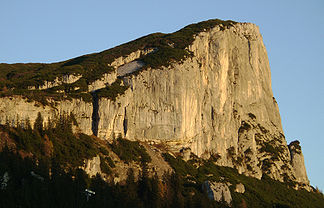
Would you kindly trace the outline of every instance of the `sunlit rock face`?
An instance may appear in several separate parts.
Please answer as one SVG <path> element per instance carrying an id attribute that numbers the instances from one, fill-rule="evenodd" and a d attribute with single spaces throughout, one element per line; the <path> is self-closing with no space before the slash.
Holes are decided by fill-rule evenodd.
<path id="1" fill-rule="evenodd" d="M 136 74 L 130 74 L 144 66 L 137 59 L 149 53 L 153 53 L 154 49 L 136 51 L 126 56 L 117 58 L 111 65 L 115 70 L 89 85 L 89 91 L 93 91 L 104 87 L 116 81 L 117 77 L 123 79 L 123 84 L 129 86 L 128 90 L 114 100 L 106 98 L 95 98 L 92 103 L 85 102 L 81 99 L 75 99 L 57 102 L 53 105 L 45 106 L 19 98 L 1 98 L 0 107 L 1 123 L 29 118 L 32 124 L 37 117 L 37 113 L 41 112 L 45 119 L 64 112 L 74 113 L 79 124 L 79 130 L 87 134 L 94 134 L 103 139 L 111 139 L 120 136 L 132 140 L 148 141 L 152 143 L 163 143 L 167 145 L 170 151 L 176 152 L 185 149 L 200 157 L 208 158 L 212 155 L 217 161 L 218 165 L 234 167 L 241 173 L 258 178 L 265 174 L 280 181 L 293 180 L 305 184 L 309 184 L 304 168 L 298 169 L 304 163 L 302 154 L 296 154 L 297 151 L 289 150 L 283 133 L 278 106 L 272 92 L 271 83 L 271 76 L 267 53 L 257 26 L 250 23 L 236 23 L 229 27 L 218 26 L 195 35 L 193 43 L 186 48 L 193 54 L 181 62 L 174 62 L 169 67 L 149 68 Z"/>
<path id="2" fill-rule="evenodd" d="M 170 149 L 177 151 L 183 148 L 190 148 L 193 153 L 201 157 L 219 156 L 218 165 L 235 167 L 242 173 L 259 178 L 265 173 L 272 177 L 282 181 L 286 178 L 293 179 L 294 174 L 290 162 L 290 154 L 283 133 L 278 106 L 273 96 L 271 85 L 271 77 L 267 53 L 257 26 L 249 23 L 240 23 L 222 31 L 218 26 L 207 32 L 199 33 L 192 44 L 188 48 L 194 55 L 180 63 L 175 63 L 167 68 L 163 67 L 159 69 L 148 69 L 135 76 L 128 76 L 124 78 L 124 83 L 130 86 L 129 90 L 114 101 L 103 99 L 99 99 L 98 112 L 99 117 L 98 128 L 98 136 L 107 139 L 120 135 L 132 140 L 163 142 L 170 145 Z"/>
<path id="3" fill-rule="evenodd" d="M 299 141 L 296 140 L 296 141 L 291 142 L 288 147 L 289 147 L 291 158 L 291 164 L 295 173 L 296 181 L 308 184 L 309 182 L 306 171 L 304 160 L 304 158 Z"/>
<path id="4" fill-rule="evenodd" d="M 22 96 L 14 96 L 8 97 L 0 98 L 0 124 L 9 124 L 10 126 L 14 126 L 21 125 L 23 128 L 27 121 L 31 124 L 32 128 L 39 113 L 40 113 L 44 122 L 44 126 L 46 126 L 49 119 L 53 121 L 61 115 L 69 115 L 73 113 L 78 123 L 78 127 L 77 130 L 90 135 L 92 134 L 92 115 L 93 107 L 91 102 L 85 102 L 81 99 L 76 99 L 57 101 L 52 100 L 48 100 L 48 105 L 44 105 L 38 102 L 29 100 L 21 97 Z"/>

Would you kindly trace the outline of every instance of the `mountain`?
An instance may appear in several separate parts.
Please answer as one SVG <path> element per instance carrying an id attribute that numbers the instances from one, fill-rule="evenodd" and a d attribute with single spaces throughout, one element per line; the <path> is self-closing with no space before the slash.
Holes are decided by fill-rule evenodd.
<path id="1" fill-rule="evenodd" d="M 20 150 L 37 157 L 44 157 L 46 151 L 38 152 L 33 146 L 26 150 L 25 140 L 22 139 L 28 130 L 31 135 L 40 134 L 40 138 L 47 138 L 45 142 L 39 139 L 41 144 L 53 148 L 47 156 L 65 162 L 65 167 L 73 167 L 77 152 L 64 159 L 64 154 L 56 157 L 60 142 L 67 147 L 66 151 L 77 146 L 79 142 L 97 144 L 89 149 L 87 145 L 79 147 L 81 152 L 86 149 L 79 160 L 87 161 L 84 169 L 91 175 L 98 173 L 105 175 L 107 180 L 122 181 L 126 180 L 127 169 L 131 168 L 141 171 L 145 170 L 140 164 L 147 163 L 151 173 L 156 172 L 160 179 L 164 172 L 173 170 L 183 178 L 191 174 L 196 185 L 206 184 L 207 190 L 215 182 L 220 181 L 225 177 L 230 186 L 244 180 L 243 186 L 252 187 L 259 181 L 279 181 L 272 183 L 287 184 L 290 188 L 315 194 L 316 190 L 310 186 L 305 167 L 303 155 L 298 140 L 287 145 L 282 127 L 278 106 L 271 89 L 271 74 L 266 50 L 258 27 L 253 24 L 219 20 L 215 19 L 190 25 L 174 33 L 169 34 L 155 33 L 102 52 L 86 55 L 65 61 L 51 64 L 32 63 L 28 64 L 0 64 L 0 122 L 3 126 L 3 134 L 7 142 L 15 144 L 12 149 L 16 152 Z M 113 155 L 119 163 L 106 173 L 102 172 L 105 155 Z M 60 139 L 65 137 L 65 133 L 57 134 L 59 125 L 68 126 L 69 146 Z M 111 172 L 122 173 L 123 177 L 108 177 Z M 210 174 L 214 175 L 213 182 L 206 182 Z M 245 198 L 240 195 L 233 204 L 237 203 Z M 323 202 L 322 196 L 316 195 L 319 204 Z M 98 166 L 97 171 L 92 171 L 90 166 Z M 205 169 L 205 174 L 200 173 L 198 168 Z M 128 165 L 132 160 L 136 165 Z M 251 194 L 253 190 L 247 190 L 247 194 Z M 132 156 L 139 159 L 126 159 Z"/>

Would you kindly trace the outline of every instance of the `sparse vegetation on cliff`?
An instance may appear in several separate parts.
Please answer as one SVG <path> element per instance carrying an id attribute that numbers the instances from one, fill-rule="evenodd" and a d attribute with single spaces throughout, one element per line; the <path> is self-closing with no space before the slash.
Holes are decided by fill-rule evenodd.
<path id="1" fill-rule="evenodd" d="M 294 149 L 297 153 L 301 153 L 301 149 L 300 142 L 297 140 L 294 141 L 289 144 L 289 148 L 292 149 Z"/>
<path id="2" fill-rule="evenodd" d="M 200 159 L 200 166 L 196 168 L 192 165 L 192 161 L 185 162 L 179 158 L 175 158 L 171 155 L 165 154 L 164 156 L 176 173 L 183 176 L 183 182 L 185 189 L 189 190 L 191 188 L 200 187 L 202 182 L 206 180 L 225 182 L 229 182 L 230 183 L 229 187 L 233 198 L 232 207 L 241 207 L 242 202 L 244 201 L 248 207 L 301 207 L 299 208 L 308 207 L 321 207 L 324 203 L 324 197 L 319 193 L 309 192 L 305 190 L 297 190 L 293 189 L 293 184 L 280 182 L 272 179 L 266 175 L 263 176 L 261 180 L 243 175 L 239 174 L 236 169 L 225 167 L 215 165 L 213 162 Z M 239 183 L 245 184 L 245 193 L 243 194 L 235 192 L 234 193 L 235 185 Z M 263 165 L 266 170 L 267 164 L 271 161 L 265 160 Z M 189 166 L 191 168 L 184 168 Z"/>
<path id="3" fill-rule="evenodd" d="M 118 138 L 111 144 L 111 147 L 112 151 L 116 153 L 120 159 L 128 163 L 133 161 L 138 162 L 146 163 L 151 161 L 151 157 L 148 154 L 145 149 L 142 145 L 140 145 L 138 141 L 131 141 L 126 139 Z"/>
<path id="4" fill-rule="evenodd" d="M 110 65 L 116 58 L 126 56 L 133 52 L 140 50 L 150 49 L 155 48 L 154 52 L 148 54 L 139 59 L 145 63 L 143 70 L 149 67 L 156 68 L 163 66 L 167 66 L 173 62 L 178 62 L 190 56 L 190 52 L 186 49 L 194 40 L 194 35 L 200 32 L 209 30 L 217 25 L 223 30 L 237 23 L 233 21 L 224 21 L 215 19 L 189 25 L 178 31 L 170 34 L 156 33 L 152 34 L 104 51 L 97 53 L 90 54 L 71 59 L 66 61 L 48 64 L 36 63 L 20 64 L 0 64 L 0 96 L 21 95 L 31 100 L 36 100 L 47 105 L 47 98 L 58 100 L 82 97 L 86 101 L 91 101 L 91 97 L 88 92 L 88 85 L 100 78 L 106 73 L 111 73 L 114 69 Z M 68 75 L 79 75 L 82 77 L 73 83 L 67 84 L 63 84 L 44 90 L 37 90 L 38 87 L 44 85 L 45 82 L 52 82 L 57 79 L 62 80 Z M 114 86 L 110 88 L 104 88 L 101 93 L 109 97 L 114 99 L 118 93 L 114 92 Z M 27 89 L 32 86 L 36 86 L 36 90 Z"/>
<path id="5" fill-rule="evenodd" d="M 111 169 L 112 167 L 107 164 L 106 157 L 100 156 L 100 168 L 102 172 L 108 175 L 111 174 L 112 170 Z M 109 155 L 108 158 L 110 158 Z"/>
<path id="6" fill-rule="evenodd" d="M 122 95 L 128 88 L 128 86 L 126 86 L 122 85 L 122 83 L 121 79 L 117 79 L 112 85 L 108 86 L 105 88 L 100 89 L 94 92 L 98 97 L 99 98 L 103 97 L 106 98 L 113 100 L 115 100 L 118 95 Z"/>

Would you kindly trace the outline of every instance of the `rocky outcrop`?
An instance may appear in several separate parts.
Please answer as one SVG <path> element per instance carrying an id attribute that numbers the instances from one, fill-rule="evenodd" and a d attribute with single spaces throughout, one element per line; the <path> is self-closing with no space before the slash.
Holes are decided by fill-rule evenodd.
<path id="1" fill-rule="evenodd" d="M 100 157 L 98 154 L 97 156 L 92 158 L 92 159 L 87 160 L 85 164 L 84 170 L 90 177 L 94 176 L 98 174 L 101 174 L 100 161 Z"/>
<path id="2" fill-rule="evenodd" d="M 91 92 L 92 92 L 99 89 L 106 87 L 107 85 L 111 85 L 112 83 L 116 81 L 117 77 L 117 75 L 116 71 L 114 71 L 112 72 L 103 74 L 101 78 L 96 80 L 95 81 L 88 85 L 88 91 Z"/>
<path id="3" fill-rule="evenodd" d="M 81 78 L 83 76 L 81 75 L 68 74 L 61 77 L 57 77 L 52 81 L 46 81 L 42 84 L 44 85 L 36 86 L 29 86 L 28 89 L 31 90 L 36 90 L 34 89 L 43 90 L 48 89 L 54 87 L 59 86 L 63 84 L 70 84 L 75 82 Z"/>
<path id="4" fill-rule="evenodd" d="M 207 192 L 208 198 L 209 198 L 218 202 L 226 202 L 230 207 L 232 200 L 232 198 L 231 193 L 227 185 L 223 183 L 212 182 L 210 181 L 205 181 L 202 186 L 202 189 Z"/>
<path id="5" fill-rule="evenodd" d="M 77 99 L 65 100 L 59 101 L 49 100 L 50 105 L 44 105 L 36 101 L 32 101 L 21 97 L 22 96 L 14 96 L 10 97 L 5 97 L 0 99 L 0 124 L 8 124 L 12 126 L 17 126 L 17 124 L 23 125 L 28 120 L 32 127 L 33 126 L 39 112 L 43 118 L 44 124 L 45 126 L 48 120 L 49 119 L 54 120 L 60 115 L 73 113 L 78 123 L 78 129 L 84 133 L 91 135 L 92 133 L 91 127 L 92 125 L 92 112 L 93 110 L 92 103 L 85 102 L 81 99 Z"/>
<path id="6" fill-rule="evenodd" d="M 98 101 L 99 110 L 98 137 L 105 139 L 116 137 L 120 135 L 131 140 L 149 141 L 158 143 L 162 142 L 168 144 L 173 151 L 178 151 L 184 148 L 190 148 L 193 153 L 201 157 L 208 157 L 213 154 L 218 154 L 220 158 L 217 163 L 224 166 L 236 167 L 242 173 L 259 178 L 265 173 L 278 180 L 283 181 L 286 177 L 293 179 L 293 172 L 290 163 L 290 154 L 283 133 L 278 106 L 273 96 L 271 85 L 271 75 L 266 50 L 257 26 L 249 23 L 239 23 L 225 30 L 217 26 L 209 31 L 199 33 L 192 44 L 188 48 L 194 55 L 180 63 L 174 63 L 167 67 L 146 70 L 136 75 L 124 77 L 124 83 L 131 87 L 114 101 L 103 98 Z"/>
<path id="7" fill-rule="evenodd" d="M 151 143 L 164 143 L 173 153 L 184 149 L 183 155 L 187 160 L 192 152 L 199 157 L 208 158 L 212 155 L 217 155 L 217 165 L 235 167 L 240 173 L 258 178 L 265 174 L 277 180 L 296 180 L 301 183 L 309 184 L 304 166 L 300 169 L 303 159 L 302 154 L 291 147 L 289 151 L 283 132 L 278 106 L 271 89 L 271 76 L 267 53 L 257 26 L 250 23 L 235 23 L 228 27 L 218 25 L 195 35 L 194 40 L 187 48 L 191 55 L 179 62 L 173 62 L 167 67 L 152 68 L 148 67 L 139 73 L 131 74 L 145 65 L 137 59 L 155 50 L 153 48 L 138 50 L 114 60 L 109 66 L 114 68 L 114 72 L 108 73 L 88 86 L 89 91 L 94 91 L 111 84 L 119 77 L 123 80 L 123 85 L 129 86 L 125 93 L 113 99 L 94 96 L 93 103 L 86 103 L 79 99 L 59 101 L 52 105 L 44 106 L 17 97 L 1 98 L 0 107 L 0 122 L 23 120 L 29 118 L 31 123 L 37 118 L 37 113 L 41 112 L 45 119 L 64 112 L 71 112 L 75 114 L 81 130 L 87 134 L 94 134 L 103 139 L 107 140 L 121 136 L 131 140 L 149 141 Z"/>
<path id="8" fill-rule="evenodd" d="M 138 70 L 145 65 L 144 64 L 144 63 L 140 61 L 134 61 L 129 63 L 128 63 L 122 66 L 117 69 L 117 76 L 124 76 L 128 74 L 130 74 Z"/>
<path id="9" fill-rule="evenodd" d="M 307 184 L 309 184 L 309 182 L 306 171 L 304 160 L 304 156 L 303 156 L 300 144 L 300 142 L 296 140 L 297 141 L 294 141 L 289 144 L 289 148 L 291 159 L 291 164 L 293 168 L 294 172 L 294 176 L 296 177 L 296 181 Z"/>
<path id="10" fill-rule="evenodd" d="M 241 183 L 238 184 L 237 183 L 234 191 L 238 193 L 245 193 L 245 186 Z"/>
<path id="11" fill-rule="evenodd" d="M 115 70 L 111 72 L 103 74 L 100 79 L 98 79 L 88 85 L 88 90 L 89 92 L 93 92 L 96 90 L 106 87 L 107 85 L 111 85 L 112 83 L 116 81 L 117 77 L 126 75 L 135 71 L 141 68 L 144 64 L 142 62 L 135 60 L 150 53 L 154 51 L 154 49 L 147 49 L 145 50 L 138 50 L 134 52 L 133 52 L 125 57 L 120 57 L 113 61 L 109 66 L 113 67 Z"/>
<path id="12" fill-rule="evenodd" d="M 125 64 L 129 63 L 139 58 L 148 54 L 149 53 L 154 52 L 154 49 L 152 48 L 147 48 L 149 49 L 142 50 L 138 50 L 127 55 L 128 56 L 120 57 L 118 58 L 113 61 L 110 65 L 116 69 L 121 66 Z"/>

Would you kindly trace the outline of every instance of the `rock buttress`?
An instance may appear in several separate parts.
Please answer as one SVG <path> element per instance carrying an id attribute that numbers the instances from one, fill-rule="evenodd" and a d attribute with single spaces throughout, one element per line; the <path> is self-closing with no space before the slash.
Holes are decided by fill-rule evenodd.
<path id="1" fill-rule="evenodd" d="M 249 23 L 239 23 L 225 30 L 217 26 L 208 31 L 199 33 L 188 49 L 194 55 L 179 63 L 174 63 L 167 67 L 161 67 L 155 70 L 150 68 L 135 75 L 124 77 L 124 83 L 131 86 L 125 93 L 114 101 L 103 98 L 99 100 L 99 115 L 98 136 L 105 139 L 121 135 L 131 140 L 137 140 L 167 143 L 172 150 L 177 151 L 183 148 L 190 148 L 193 153 L 201 157 L 208 157 L 213 154 L 219 155 L 218 165 L 235 167 L 242 173 L 259 178 L 265 173 L 278 180 L 294 179 L 293 172 L 290 162 L 290 155 L 282 129 L 281 120 L 277 103 L 274 98 L 271 87 L 271 76 L 267 53 L 257 26 Z M 124 130 L 125 119 L 127 123 L 127 131 Z"/>

